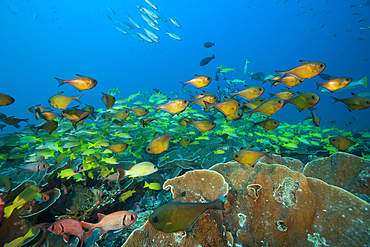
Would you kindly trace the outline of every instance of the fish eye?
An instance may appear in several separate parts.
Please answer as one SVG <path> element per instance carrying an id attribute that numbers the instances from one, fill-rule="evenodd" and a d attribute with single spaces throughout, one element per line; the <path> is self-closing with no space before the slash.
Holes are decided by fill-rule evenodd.
<path id="1" fill-rule="evenodd" d="M 187 103 L 189 101 L 185 100 L 184 99 L 184 103 Z"/>
<path id="2" fill-rule="evenodd" d="M 281 100 L 279 100 L 278 103 L 281 103 Z"/>
<path id="3" fill-rule="evenodd" d="M 234 157 L 237 158 L 238 158 L 238 154 L 235 154 Z"/>
<path id="4" fill-rule="evenodd" d="M 325 65 L 322 64 L 320 64 L 320 68 L 321 68 Z"/>
<path id="5" fill-rule="evenodd" d="M 55 230 L 55 225 L 52 225 L 52 230 Z"/>
<path id="6" fill-rule="evenodd" d="M 262 88 L 259 88 L 259 91 L 262 91 Z"/>
<path id="7" fill-rule="evenodd" d="M 311 96 L 312 99 L 315 99 L 315 96 Z"/>
<path id="8" fill-rule="evenodd" d="M 332 141 L 336 141 L 336 139 L 334 138 L 332 138 Z"/>
<path id="9" fill-rule="evenodd" d="M 154 223 L 158 223 L 159 221 L 157 217 L 155 215 L 154 217 L 153 215 L 152 220 Z"/>
<path id="10" fill-rule="evenodd" d="M 368 101 L 366 101 L 366 104 L 369 104 L 370 102 Z"/>
<path id="11" fill-rule="evenodd" d="M 150 151 L 150 148 L 147 148 L 147 151 Z"/>

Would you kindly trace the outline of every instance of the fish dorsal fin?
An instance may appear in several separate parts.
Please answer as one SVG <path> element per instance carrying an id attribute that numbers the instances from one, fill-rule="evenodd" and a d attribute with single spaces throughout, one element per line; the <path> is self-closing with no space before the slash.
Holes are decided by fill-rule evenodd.
<path id="1" fill-rule="evenodd" d="M 309 63 L 309 61 L 305 60 L 299 60 L 299 62 L 301 62 L 303 64 Z"/>
<path id="2" fill-rule="evenodd" d="M 79 74 L 75 74 L 79 77 L 87 77 Z"/>
<path id="3" fill-rule="evenodd" d="M 351 93 L 353 97 L 360 97 L 360 96 L 352 92 L 353 93 Z"/>
<path id="4" fill-rule="evenodd" d="M 305 94 L 305 92 L 297 91 L 298 94 Z"/>
<path id="5" fill-rule="evenodd" d="M 132 169 L 135 165 L 138 165 L 136 164 L 132 164 L 134 165 L 130 166 L 128 170 Z"/>
<path id="6" fill-rule="evenodd" d="M 98 213 L 97 216 L 98 216 L 98 220 L 101 221 L 105 215 L 100 213 Z"/>
<path id="7" fill-rule="evenodd" d="M 56 95 L 60 95 L 65 92 L 63 91 L 62 91 Z"/>

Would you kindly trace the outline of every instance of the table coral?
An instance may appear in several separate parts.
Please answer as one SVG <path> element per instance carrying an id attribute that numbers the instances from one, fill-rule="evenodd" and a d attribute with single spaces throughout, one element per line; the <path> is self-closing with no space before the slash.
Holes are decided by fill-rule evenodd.
<path id="1" fill-rule="evenodd" d="M 193 171 L 189 171 L 183 175 L 166 181 L 163 185 L 163 190 L 171 190 L 174 199 L 175 198 L 182 193 L 186 192 L 184 197 L 178 198 L 178 201 L 191 202 L 210 202 L 214 201 L 227 194 L 228 190 L 228 185 L 225 181 L 224 177 L 217 172 L 208 170 L 195 170 Z"/>
<path id="2" fill-rule="evenodd" d="M 370 160 L 361 158 L 357 156 L 348 153 L 338 152 L 328 157 L 315 160 L 308 163 L 305 167 L 303 172 L 304 176 L 317 178 L 326 182 L 327 183 L 340 187 L 352 193 L 356 193 L 363 194 L 370 196 L 370 175 L 368 175 L 370 170 Z"/>

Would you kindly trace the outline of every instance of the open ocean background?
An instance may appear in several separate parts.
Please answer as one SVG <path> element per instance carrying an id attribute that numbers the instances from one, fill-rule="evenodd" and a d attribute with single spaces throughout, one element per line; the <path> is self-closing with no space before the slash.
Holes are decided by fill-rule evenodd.
<path id="1" fill-rule="evenodd" d="M 118 87 L 121 93 L 115 98 L 125 98 L 132 94 L 157 88 L 171 97 L 171 91 L 176 92 L 183 86 L 178 82 L 193 79 L 195 74 L 207 75 L 213 78 L 218 65 L 223 64 L 236 70 L 226 75 L 228 79 L 243 79 L 250 85 L 261 85 L 260 81 L 252 81 L 243 71 L 246 59 L 250 61 L 247 71 L 262 72 L 272 74 L 277 70 L 287 70 L 299 65 L 298 60 L 320 61 L 327 65 L 323 73 L 335 76 L 347 76 L 357 80 L 370 75 L 370 29 L 359 29 L 370 25 L 370 11 L 369 1 L 328 0 L 324 1 L 301 0 L 227 1 L 169 1 L 159 0 L 153 1 L 166 18 L 172 16 L 183 26 L 179 28 L 169 21 L 159 23 L 160 32 L 150 28 L 140 16 L 137 2 L 150 10 L 150 6 L 143 0 L 129 1 L 17 1 L 3 0 L 0 4 L 0 92 L 15 97 L 15 103 L 1 108 L 0 113 L 18 118 L 30 118 L 30 123 L 37 124 L 28 108 L 35 105 L 47 106 L 50 97 L 62 91 L 69 96 L 84 95 L 80 102 L 92 105 L 97 109 L 104 107 L 100 93 Z M 334 104 L 331 95 L 340 98 L 351 97 L 351 92 L 357 93 L 370 90 L 361 86 L 353 90 L 330 93 L 323 93 L 316 89 L 316 83 L 325 81 L 317 76 L 303 82 L 291 90 L 318 93 L 321 97 L 315 114 L 322 117 L 322 127 L 332 126 L 329 121 L 336 120 L 335 125 L 344 129 L 369 127 L 369 109 L 349 112 L 341 102 Z M 114 28 L 118 20 L 128 22 L 127 13 L 141 25 L 161 36 L 158 43 L 141 42 L 129 34 L 123 34 Z M 98 82 L 96 88 L 79 93 L 71 84 L 59 87 L 54 77 L 65 79 L 76 78 L 75 73 L 95 78 Z M 311 115 L 309 111 L 298 112 L 293 105 L 286 105 L 273 118 L 295 125 Z M 216 93 L 217 84 L 224 88 L 228 85 L 222 78 L 217 82 L 213 80 L 205 91 Z M 265 93 L 260 97 L 267 98 L 267 92 L 276 93 L 286 86 L 270 87 L 269 83 L 264 83 Z M 204 58 L 213 55 L 217 58 L 202 68 L 198 63 Z M 165 30 L 180 36 L 182 41 L 175 40 L 167 35 Z M 6 126 L 2 133 L 9 133 L 17 130 L 12 126 Z M 203 46 L 206 41 L 215 42 L 215 46 L 208 49 Z M 188 84 L 185 88 L 196 94 L 195 87 Z M 73 101 L 69 106 L 84 105 Z M 240 90 L 244 88 L 241 83 L 237 85 Z M 353 29 L 349 33 L 342 29 Z M 191 99 L 186 93 L 184 98 Z M 107 6 L 114 10 L 114 15 Z M 358 23 L 362 18 L 367 20 Z"/>

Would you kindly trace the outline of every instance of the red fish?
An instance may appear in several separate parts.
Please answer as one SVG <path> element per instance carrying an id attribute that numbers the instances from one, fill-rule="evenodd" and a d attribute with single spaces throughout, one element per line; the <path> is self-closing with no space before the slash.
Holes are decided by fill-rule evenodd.
<path id="1" fill-rule="evenodd" d="M 66 219 L 55 222 L 49 226 L 48 230 L 54 234 L 59 235 L 63 235 L 63 239 L 67 244 L 69 240 L 69 235 L 75 235 L 80 239 L 81 247 L 82 247 L 83 243 L 83 240 L 84 232 L 81 225 L 79 221 L 72 219 Z"/>
<path id="2" fill-rule="evenodd" d="M 92 231 L 93 229 L 97 228 L 101 228 L 101 231 L 100 236 L 101 236 L 105 233 L 110 230 L 116 230 L 116 233 L 124 228 L 129 226 L 136 221 L 137 217 L 136 213 L 125 211 L 118 211 L 108 215 L 98 214 L 99 222 L 95 224 L 84 222 L 80 222 L 81 225 L 85 228 L 89 229 L 88 234 L 87 232 L 86 239 Z"/>
<path id="3" fill-rule="evenodd" d="M 28 172 L 39 172 L 47 170 L 50 166 L 49 164 L 41 162 L 36 162 L 32 163 L 26 164 L 25 165 L 21 167 L 17 167 L 25 170 L 28 170 Z"/>
<path id="4" fill-rule="evenodd" d="M 2 195 L 0 192 L 0 221 L 1 223 L 3 216 L 4 218 L 4 211 L 5 203 L 3 199 L 2 200 Z"/>

